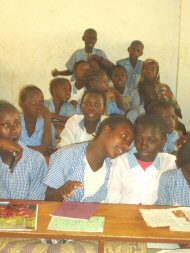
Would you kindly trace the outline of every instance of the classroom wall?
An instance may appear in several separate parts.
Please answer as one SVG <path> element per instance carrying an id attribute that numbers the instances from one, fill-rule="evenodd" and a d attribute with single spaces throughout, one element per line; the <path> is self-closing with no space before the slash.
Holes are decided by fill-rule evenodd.
<path id="1" fill-rule="evenodd" d="M 169 84 L 177 97 L 181 105 L 184 117 L 184 121 L 190 130 L 190 122 L 187 111 L 188 95 L 188 90 L 190 86 L 188 74 L 188 67 L 190 60 L 188 53 L 190 49 L 188 23 L 189 23 L 188 12 L 190 9 L 190 0 L 146 0 L 120 0 L 116 1 L 112 0 L 98 0 L 94 1 L 88 0 L 72 0 L 68 1 L 64 0 L 35 0 L 31 1 L 27 0 L 0 0 L 0 24 L 1 28 L 0 51 L 0 98 L 9 100 L 17 104 L 18 91 L 22 85 L 32 83 L 40 87 L 43 91 L 46 99 L 50 97 L 48 86 L 51 76 L 50 72 L 55 66 L 59 69 L 64 69 L 64 65 L 74 50 L 84 47 L 81 39 L 83 31 L 87 28 L 92 27 L 96 29 L 98 33 L 98 41 L 96 47 L 103 49 L 107 54 L 110 60 L 114 62 L 119 59 L 127 57 L 127 48 L 132 40 L 138 39 L 143 41 L 145 45 L 143 59 L 150 57 L 157 59 L 160 63 L 161 81 Z"/>

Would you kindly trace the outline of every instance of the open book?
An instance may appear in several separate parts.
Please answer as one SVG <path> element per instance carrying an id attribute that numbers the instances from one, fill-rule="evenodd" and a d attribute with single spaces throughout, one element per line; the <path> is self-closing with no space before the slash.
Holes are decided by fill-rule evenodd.
<path id="1" fill-rule="evenodd" d="M 36 230 L 37 226 L 37 222 L 38 206 L 37 204 L 12 204 L 8 202 L 0 202 L 0 230 Z"/>
<path id="2" fill-rule="evenodd" d="M 164 227 L 168 226 L 172 231 L 183 231 L 190 232 L 190 207 L 176 207 L 178 208 L 160 209 L 140 209 L 140 211 L 144 219 L 148 226 L 153 227 Z"/>

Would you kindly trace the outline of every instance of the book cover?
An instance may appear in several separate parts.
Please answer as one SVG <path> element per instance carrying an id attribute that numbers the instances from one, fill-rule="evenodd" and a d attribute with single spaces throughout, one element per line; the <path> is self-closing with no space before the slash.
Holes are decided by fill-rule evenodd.
<path id="1" fill-rule="evenodd" d="M 0 230 L 36 230 L 37 228 L 37 223 L 38 205 L 36 204 L 12 204 L 8 202 L 0 202 Z"/>
<path id="2" fill-rule="evenodd" d="M 63 202 L 60 208 L 55 211 L 52 215 L 53 216 L 57 216 L 71 218 L 83 219 L 88 220 L 96 211 L 99 206 L 99 203 L 83 202 L 82 202 L 67 201 Z"/>
<path id="3" fill-rule="evenodd" d="M 105 218 L 103 217 L 94 216 L 89 219 L 90 220 L 73 219 L 69 218 L 59 217 L 52 216 L 52 217 L 48 226 L 48 230 L 58 230 L 63 231 L 82 232 L 103 232 L 104 226 L 104 222 Z"/>

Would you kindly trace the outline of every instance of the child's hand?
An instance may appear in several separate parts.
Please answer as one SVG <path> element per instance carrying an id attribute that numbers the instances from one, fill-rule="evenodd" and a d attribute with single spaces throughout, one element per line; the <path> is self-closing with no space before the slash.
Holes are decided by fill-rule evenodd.
<path id="1" fill-rule="evenodd" d="M 75 100 L 73 100 L 69 102 L 74 106 L 72 107 L 76 108 L 78 103 L 76 100 Z"/>
<path id="2" fill-rule="evenodd" d="M 13 152 L 15 152 L 19 155 L 16 156 L 16 160 L 20 159 L 22 155 L 23 151 L 23 149 L 17 142 L 8 140 L 6 139 L 0 139 L 0 150 L 7 152 L 11 154 L 13 154 Z"/>
<path id="3" fill-rule="evenodd" d="M 66 182 L 61 188 L 60 186 L 60 193 L 63 198 L 64 199 L 69 197 L 73 195 L 75 190 L 80 187 L 83 187 L 83 183 L 82 183 L 78 181 L 70 181 Z"/>
<path id="4" fill-rule="evenodd" d="M 177 140 L 176 145 L 177 143 L 177 148 L 180 149 L 183 145 L 184 144 L 189 141 L 190 141 L 190 136 L 183 136 L 183 137 Z"/>
<path id="5" fill-rule="evenodd" d="M 110 87 L 106 93 L 105 91 L 106 100 L 109 101 L 115 101 L 115 90 L 111 88 Z"/>
<path id="6" fill-rule="evenodd" d="M 59 71 L 57 69 L 53 69 L 51 72 L 52 76 L 55 77 L 59 75 Z"/>
<path id="7" fill-rule="evenodd" d="M 102 61 L 102 57 L 96 54 L 92 54 L 89 58 L 88 60 L 91 61 L 96 61 L 100 63 Z"/>
<path id="8" fill-rule="evenodd" d="M 37 117 L 41 118 L 43 117 L 46 118 L 51 118 L 52 120 L 52 114 L 47 107 L 43 106 L 39 112 L 39 116 Z"/>

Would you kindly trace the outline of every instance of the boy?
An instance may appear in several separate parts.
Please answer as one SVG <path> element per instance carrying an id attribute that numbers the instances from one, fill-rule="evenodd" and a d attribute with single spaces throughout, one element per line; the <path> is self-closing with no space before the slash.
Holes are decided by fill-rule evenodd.
<path id="1" fill-rule="evenodd" d="M 38 152 L 27 147 L 23 142 L 19 141 L 20 136 L 22 129 L 20 117 L 19 113 L 15 107 L 7 102 L 2 102 L 1 100 L 0 107 L 0 198 L 9 199 L 18 199 L 39 200 L 43 200 L 45 196 L 46 186 L 42 182 L 43 179 L 48 170 L 46 162 L 44 157 Z"/>
<path id="2" fill-rule="evenodd" d="M 129 112 L 127 116 L 131 121 L 133 123 L 134 123 L 137 117 L 142 114 L 146 112 L 148 107 L 150 104 L 152 102 L 156 100 L 160 100 L 161 96 L 160 83 L 156 81 L 149 82 L 145 81 L 143 81 L 138 84 L 138 90 L 141 100 L 142 98 L 143 104 L 140 105 L 136 107 L 130 111 Z"/>
<path id="3" fill-rule="evenodd" d="M 62 78 L 54 78 L 50 83 L 50 92 L 52 96 L 52 99 L 44 101 L 44 104 L 49 110 L 52 114 L 52 117 L 54 121 L 55 126 L 64 126 L 64 125 L 68 118 L 76 113 L 75 109 L 72 104 L 67 101 L 70 99 L 71 93 L 71 85 L 68 79 Z"/>
<path id="4" fill-rule="evenodd" d="M 155 114 L 159 116 L 166 122 L 167 132 L 167 142 L 163 149 L 164 151 L 165 152 L 173 154 L 175 154 L 177 150 L 177 147 L 176 142 L 179 138 L 178 132 L 174 129 L 176 129 L 176 116 L 174 108 L 170 102 L 162 100 L 158 101 L 155 101 L 150 104 L 148 108 L 147 112 L 151 114 Z"/>
<path id="5" fill-rule="evenodd" d="M 53 76 L 62 75 L 67 76 L 73 74 L 73 68 L 75 63 L 81 60 L 87 61 L 92 55 L 96 55 L 95 58 L 95 60 L 99 61 L 103 65 L 107 66 L 108 64 L 108 67 L 113 64 L 107 60 L 107 57 L 103 50 L 94 48 L 95 45 L 97 41 L 97 33 L 94 29 L 90 28 L 86 30 L 85 30 L 82 40 L 84 41 L 85 47 L 86 48 L 76 50 L 72 55 L 65 65 L 66 65 L 67 70 L 60 71 L 56 69 L 53 70 L 52 73 Z M 72 76 L 71 80 L 75 80 L 76 79 Z"/>
<path id="6" fill-rule="evenodd" d="M 116 65 L 120 65 L 124 67 L 126 69 L 128 78 L 128 84 L 129 88 L 137 89 L 138 82 L 140 79 L 142 67 L 143 62 L 140 60 L 137 59 L 144 54 L 143 53 L 144 46 L 142 42 L 138 40 L 134 40 L 136 41 L 133 41 L 128 49 L 129 54 L 129 58 L 122 59 L 117 61 L 116 64 Z"/>

